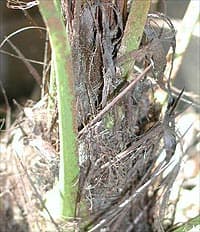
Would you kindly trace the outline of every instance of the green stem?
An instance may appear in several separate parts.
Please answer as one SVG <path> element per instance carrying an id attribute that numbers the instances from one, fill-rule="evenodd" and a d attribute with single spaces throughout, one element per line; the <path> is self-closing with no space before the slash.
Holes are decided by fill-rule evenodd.
<path id="1" fill-rule="evenodd" d="M 60 154 L 59 186 L 60 190 L 61 204 L 61 216 L 66 217 L 73 217 L 75 210 L 75 203 L 77 188 L 74 183 L 78 175 L 79 170 L 78 165 L 77 156 L 76 137 L 75 108 L 74 104 L 75 100 L 74 91 L 73 93 L 74 85 L 74 81 L 72 77 L 70 59 L 70 47 L 64 24 L 62 19 L 60 3 L 56 0 L 49 1 L 47 0 L 40 0 L 39 8 L 47 28 L 49 35 L 52 52 L 52 56 L 54 64 L 56 78 L 57 98 L 58 103 L 59 123 Z"/>
<path id="2" fill-rule="evenodd" d="M 176 229 L 175 229 L 171 231 L 176 232 L 191 231 L 189 230 L 194 231 L 199 231 L 200 227 L 200 216 L 198 216 L 194 218 L 189 220 L 189 221 L 180 226 Z"/>
<path id="3" fill-rule="evenodd" d="M 137 50 L 139 47 L 144 29 L 144 27 L 149 9 L 151 1 L 149 0 L 142 1 L 140 0 L 134 0 L 131 7 L 128 19 L 126 25 L 119 53 L 119 56 L 122 56 L 133 50 Z M 124 77 L 128 77 L 130 72 L 133 68 L 135 62 L 133 60 L 129 62 L 127 62 L 121 67 L 122 76 Z"/>

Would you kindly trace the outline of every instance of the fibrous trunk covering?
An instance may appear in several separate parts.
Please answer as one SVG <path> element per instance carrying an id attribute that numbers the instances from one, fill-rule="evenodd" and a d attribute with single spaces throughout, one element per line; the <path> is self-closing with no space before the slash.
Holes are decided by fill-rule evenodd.
<path id="1" fill-rule="evenodd" d="M 174 30 L 169 19 L 163 15 L 152 15 L 148 17 L 143 38 L 140 49 L 124 56 L 119 58 L 118 53 L 130 7 L 127 1 L 63 1 L 63 10 L 71 38 L 74 74 L 76 86 L 77 112 L 77 118 L 79 129 L 79 158 L 80 170 L 79 191 L 77 203 L 77 216 L 81 218 L 84 214 L 79 206 L 81 201 L 86 203 L 90 221 L 86 220 L 85 230 L 91 229 L 98 232 L 102 227 L 109 231 L 149 231 L 161 228 L 160 223 L 164 217 L 165 203 L 159 208 L 155 202 L 162 198 L 167 202 L 167 185 L 158 193 L 158 188 L 163 181 L 162 174 L 165 168 L 157 160 L 163 148 L 161 141 L 164 130 L 172 124 L 173 119 L 171 114 L 160 122 L 161 105 L 154 99 L 154 93 L 158 86 L 166 90 L 171 97 L 169 81 L 166 87 L 163 76 L 167 63 L 165 51 L 160 39 L 167 40 L 161 25 L 156 20 L 161 21 L 167 25 L 171 34 L 168 38 L 168 44 L 174 48 Z M 120 75 L 120 65 L 134 58 L 141 69 L 147 67 L 150 63 L 153 67 L 152 71 L 153 75 L 148 71 L 148 75 L 153 76 L 158 84 L 153 83 L 146 75 L 135 83 L 133 87 L 122 96 L 120 94 L 129 84 L 125 77 Z M 175 145 L 174 137 L 170 131 L 167 135 L 168 143 Z M 132 79 L 136 79 L 140 74 L 131 69 Z M 171 156 L 167 158 L 168 162 L 175 149 L 170 147 L 167 151 Z M 174 171 L 165 178 L 174 177 Z"/>

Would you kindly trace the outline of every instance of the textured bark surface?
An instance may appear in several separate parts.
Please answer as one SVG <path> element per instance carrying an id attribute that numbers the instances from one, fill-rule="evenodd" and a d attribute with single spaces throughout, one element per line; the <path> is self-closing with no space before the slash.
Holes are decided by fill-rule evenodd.
<path id="1" fill-rule="evenodd" d="M 117 81 L 115 77 L 115 73 L 114 58 L 117 52 L 122 34 L 125 20 L 127 16 L 127 9 L 126 2 L 116 1 L 115 5 L 112 1 L 105 1 L 97 2 L 90 1 L 86 2 L 76 1 L 72 4 L 67 1 L 63 1 L 64 10 L 66 17 L 70 15 L 68 22 L 73 50 L 72 48 L 74 74 L 76 79 L 77 105 L 78 113 L 78 120 L 79 128 L 83 127 L 106 103 L 109 95 L 113 90 L 112 85 L 116 85 Z"/>
<path id="2" fill-rule="evenodd" d="M 63 1 L 64 10 L 67 20 L 72 42 L 73 65 L 76 81 L 76 90 L 79 132 L 79 158 L 81 172 L 79 186 L 80 190 L 77 205 L 78 217 L 81 217 L 80 201 L 86 202 L 90 218 L 84 230 L 94 227 L 98 232 L 101 227 L 111 231 L 125 230 L 132 231 L 152 231 L 158 227 L 159 215 L 155 209 L 155 199 L 157 199 L 157 191 L 153 191 L 150 197 L 149 192 L 149 186 L 144 187 L 142 191 L 137 196 L 140 187 L 152 180 L 152 188 L 156 187 L 154 176 L 159 167 L 155 168 L 156 161 L 159 156 L 164 124 L 160 120 L 161 106 L 154 100 L 154 92 L 158 86 L 153 87 L 150 79 L 144 78 L 137 82 L 126 94 L 115 101 L 120 95 L 121 91 L 130 85 L 116 71 L 122 64 L 134 59 L 141 67 L 145 67 L 151 63 L 153 64 L 152 74 L 159 83 L 161 87 L 165 86 L 163 75 L 167 62 L 165 57 L 166 53 L 161 42 L 162 28 L 153 29 L 154 16 L 149 17 L 146 24 L 144 38 L 139 50 L 117 57 L 125 26 L 130 6 L 124 1 L 75 1 L 70 6 L 69 1 Z M 102 113 L 113 99 L 114 103 L 103 115 Z M 165 16 L 155 16 L 165 23 Z M 132 72 L 133 79 L 137 78 L 138 74 Z"/>

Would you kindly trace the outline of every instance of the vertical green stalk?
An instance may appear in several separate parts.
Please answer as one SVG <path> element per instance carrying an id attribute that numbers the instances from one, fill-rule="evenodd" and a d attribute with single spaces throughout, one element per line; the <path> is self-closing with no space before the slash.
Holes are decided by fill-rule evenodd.
<path id="1" fill-rule="evenodd" d="M 139 47 L 144 29 L 144 27 L 149 9 L 150 7 L 151 0 L 133 0 L 132 4 L 128 18 L 125 29 L 119 53 L 119 56 L 122 56 L 133 50 L 137 50 Z M 134 64 L 134 60 L 125 63 L 121 68 L 122 75 L 123 77 L 127 77 L 129 76 L 129 72 L 133 69 Z"/>
<path id="2" fill-rule="evenodd" d="M 122 41 L 118 56 L 119 57 L 123 56 L 132 51 L 138 49 L 140 44 L 144 29 L 144 28 L 146 21 L 151 2 L 151 0 L 133 0 L 128 18 L 126 24 Z M 127 61 L 120 66 L 121 74 L 122 72 L 122 77 L 129 81 L 131 81 L 130 74 L 129 76 L 130 73 L 133 69 L 135 61 L 134 62 L 134 59 Z M 111 129 L 114 126 L 113 121 L 114 120 L 112 115 L 110 116 L 106 116 L 104 120 L 105 120 L 105 123 L 106 127 Z M 119 115 L 121 115 L 121 110 L 120 108 L 118 109 Z"/>
<path id="3" fill-rule="evenodd" d="M 54 0 L 40 0 L 39 8 L 42 16 L 46 25 L 49 35 L 52 52 L 52 57 L 55 70 L 56 79 L 57 97 L 58 104 L 59 122 L 60 155 L 59 185 L 60 189 L 61 205 L 61 216 L 66 217 L 73 217 L 75 210 L 75 201 L 77 190 L 77 188 L 74 183 L 78 175 L 79 170 L 78 165 L 76 143 L 76 136 L 75 110 L 74 101 L 75 103 L 75 98 L 73 90 L 74 88 L 74 82 L 72 77 L 70 59 L 70 47 L 64 24 L 62 18 L 61 12 L 60 1 Z"/>

